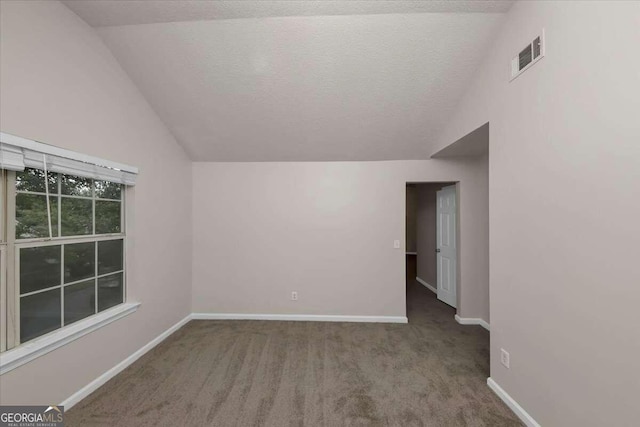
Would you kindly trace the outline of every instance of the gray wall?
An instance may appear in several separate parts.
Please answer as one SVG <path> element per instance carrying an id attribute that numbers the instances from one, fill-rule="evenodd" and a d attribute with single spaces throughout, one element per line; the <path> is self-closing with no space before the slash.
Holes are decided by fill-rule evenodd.
<path id="1" fill-rule="evenodd" d="M 543 426 L 637 426 L 640 383 L 638 311 L 640 304 L 640 266 L 638 262 L 640 203 L 640 119 L 640 56 L 631 54 L 640 47 L 640 2 L 606 2 L 557 1 L 551 2 L 515 2 L 500 35 L 440 138 L 439 146 L 443 147 L 488 121 L 490 126 L 491 377 Z M 545 28 L 547 55 L 517 78 L 509 83 L 509 60 Z M 510 352 L 510 370 L 500 364 L 500 347 Z"/>
<path id="2" fill-rule="evenodd" d="M 187 157 L 93 30 L 59 2 L 4 2 L 0 4 L 0 120 L 2 131 L 103 158 L 139 166 L 140 174 L 127 210 L 129 217 L 127 256 L 129 262 L 127 292 L 129 299 L 143 303 L 138 311 L 3 375 L 0 379 L 0 404 L 58 404 L 119 363 L 190 313 L 191 295 L 191 164 Z"/>
<path id="3" fill-rule="evenodd" d="M 417 207 L 417 245 L 418 249 L 417 264 L 417 276 L 435 288 L 437 288 L 436 253 L 436 192 L 442 188 L 442 184 L 419 184 L 417 187 L 418 200 Z"/>
<path id="4" fill-rule="evenodd" d="M 417 197 L 417 189 L 416 185 L 408 184 L 406 191 L 406 252 L 417 252 L 417 205 L 418 201 Z"/>
<path id="5" fill-rule="evenodd" d="M 485 241 L 477 239 L 481 232 L 472 228 L 482 226 L 477 220 L 484 212 L 480 194 L 487 199 L 486 162 L 482 159 L 364 162 L 194 163 L 193 172 L 194 203 L 193 208 L 194 245 L 193 250 L 193 307 L 195 312 L 226 313 L 406 316 L 405 253 L 406 182 L 460 181 L 462 257 L 460 276 L 462 302 L 457 308 L 462 317 L 483 317 L 489 308 L 479 305 L 477 294 L 488 290 L 488 264 L 473 256 L 474 252 L 486 250 Z M 292 290 L 299 291 L 299 300 L 293 303 L 289 298 Z M 400 250 L 392 248 L 395 239 L 401 240 Z"/>

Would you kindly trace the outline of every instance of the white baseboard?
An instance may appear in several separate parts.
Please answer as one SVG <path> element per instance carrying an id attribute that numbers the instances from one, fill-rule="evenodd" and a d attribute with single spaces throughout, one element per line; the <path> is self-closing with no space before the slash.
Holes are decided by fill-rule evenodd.
<path id="1" fill-rule="evenodd" d="M 386 323 L 408 323 L 407 316 L 360 316 L 338 315 L 314 315 L 292 314 L 253 314 L 231 313 L 192 313 L 192 319 L 197 320 L 262 320 L 285 321 L 304 321 L 327 322 L 363 322 Z"/>
<path id="2" fill-rule="evenodd" d="M 432 291 L 433 293 L 437 294 L 437 288 L 436 288 L 429 284 L 427 282 L 416 276 L 416 281 L 424 286 L 428 289 Z"/>
<path id="3" fill-rule="evenodd" d="M 478 325 L 490 331 L 490 324 L 488 323 L 484 320 L 480 318 L 463 318 L 456 314 L 455 316 L 455 320 L 460 324 L 465 325 Z"/>
<path id="4" fill-rule="evenodd" d="M 493 392 L 501 398 L 504 402 L 516 415 L 527 427 L 540 427 L 540 424 L 536 422 L 534 418 L 525 411 L 511 396 L 494 381 L 490 376 L 487 380 L 487 385 L 491 388 Z"/>
<path id="5" fill-rule="evenodd" d="M 189 315 L 168 329 L 131 355 L 115 366 L 107 371 L 75 393 L 63 401 L 61 404 L 66 411 L 103 385 L 133 363 L 142 356 L 167 338 L 174 332 L 191 320 L 192 316 Z"/>

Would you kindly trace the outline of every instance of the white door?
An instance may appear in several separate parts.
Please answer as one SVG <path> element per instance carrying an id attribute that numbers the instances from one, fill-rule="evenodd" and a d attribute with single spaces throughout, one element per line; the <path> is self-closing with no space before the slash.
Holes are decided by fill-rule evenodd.
<path id="1" fill-rule="evenodd" d="M 456 206 L 456 185 L 444 187 L 444 188 L 437 192 L 437 240 L 436 244 L 437 260 L 437 295 L 438 299 L 455 308 L 456 304 L 457 270 L 457 260 L 456 215 L 457 211 Z"/>

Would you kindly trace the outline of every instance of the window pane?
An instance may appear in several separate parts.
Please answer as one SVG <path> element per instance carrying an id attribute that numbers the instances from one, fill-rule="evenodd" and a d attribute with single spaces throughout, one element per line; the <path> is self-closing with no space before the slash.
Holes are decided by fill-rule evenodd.
<path id="1" fill-rule="evenodd" d="M 67 244 L 64 248 L 64 282 L 68 283 L 95 276 L 95 242 L 87 242 L 89 243 Z"/>
<path id="2" fill-rule="evenodd" d="M 121 203 L 113 201 L 100 201 L 98 200 L 95 207 L 96 211 L 96 223 L 95 230 L 96 234 L 120 233 L 121 229 Z"/>
<path id="3" fill-rule="evenodd" d="M 123 302 L 123 273 L 112 274 L 98 279 L 98 311 L 102 311 Z"/>
<path id="4" fill-rule="evenodd" d="M 92 200 L 83 199 L 67 198 L 63 197 L 61 200 L 61 216 L 62 236 L 68 236 L 93 234 L 92 215 Z"/>
<path id="5" fill-rule="evenodd" d="M 61 245 L 48 246 L 20 249 L 20 294 L 26 293 L 55 286 L 60 285 Z"/>
<path id="6" fill-rule="evenodd" d="M 16 188 L 18 191 L 45 192 L 44 171 L 36 169 L 26 168 L 24 171 L 16 173 Z M 58 194 L 58 183 L 57 185 L 58 174 L 49 172 L 48 174 L 49 188 L 49 194 Z"/>
<path id="7" fill-rule="evenodd" d="M 123 270 L 123 240 L 118 240 L 98 241 L 98 274 L 101 275 L 113 272 Z"/>
<path id="8" fill-rule="evenodd" d="M 78 321 L 95 313 L 95 279 L 91 279 L 80 283 L 64 287 L 64 321 L 65 325 Z"/>
<path id="9" fill-rule="evenodd" d="M 121 200 L 121 186 L 120 184 L 104 181 L 95 181 L 95 196 L 98 198 Z"/>
<path id="10" fill-rule="evenodd" d="M 61 175 L 61 191 L 63 195 L 72 195 L 77 196 L 92 197 L 92 181 L 91 179 L 68 175 Z"/>
<path id="11" fill-rule="evenodd" d="M 16 239 L 34 238 L 49 237 L 46 196 L 41 195 L 18 193 L 16 196 Z M 50 202 L 51 216 L 52 234 L 53 238 L 58 236 L 58 208 L 57 204 L 58 198 L 54 196 L 49 198 Z"/>
<path id="12" fill-rule="evenodd" d="M 22 343 L 61 327 L 61 289 L 52 290 L 25 297 L 20 297 L 20 340 Z"/>

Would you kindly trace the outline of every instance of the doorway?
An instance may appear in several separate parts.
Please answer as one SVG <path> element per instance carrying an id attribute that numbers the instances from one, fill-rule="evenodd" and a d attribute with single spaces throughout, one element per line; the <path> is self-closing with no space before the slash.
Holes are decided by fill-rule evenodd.
<path id="1" fill-rule="evenodd" d="M 406 257 L 407 289 L 417 283 L 420 288 L 430 291 L 433 297 L 453 308 L 457 308 L 458 288 L 458 196 L 457 182 L 428 182 L 424 183 L 406 183 Z M 412 302 L 410 299 L 415 297 L 415 293 L 407 292 L 408 313 Z"/>

